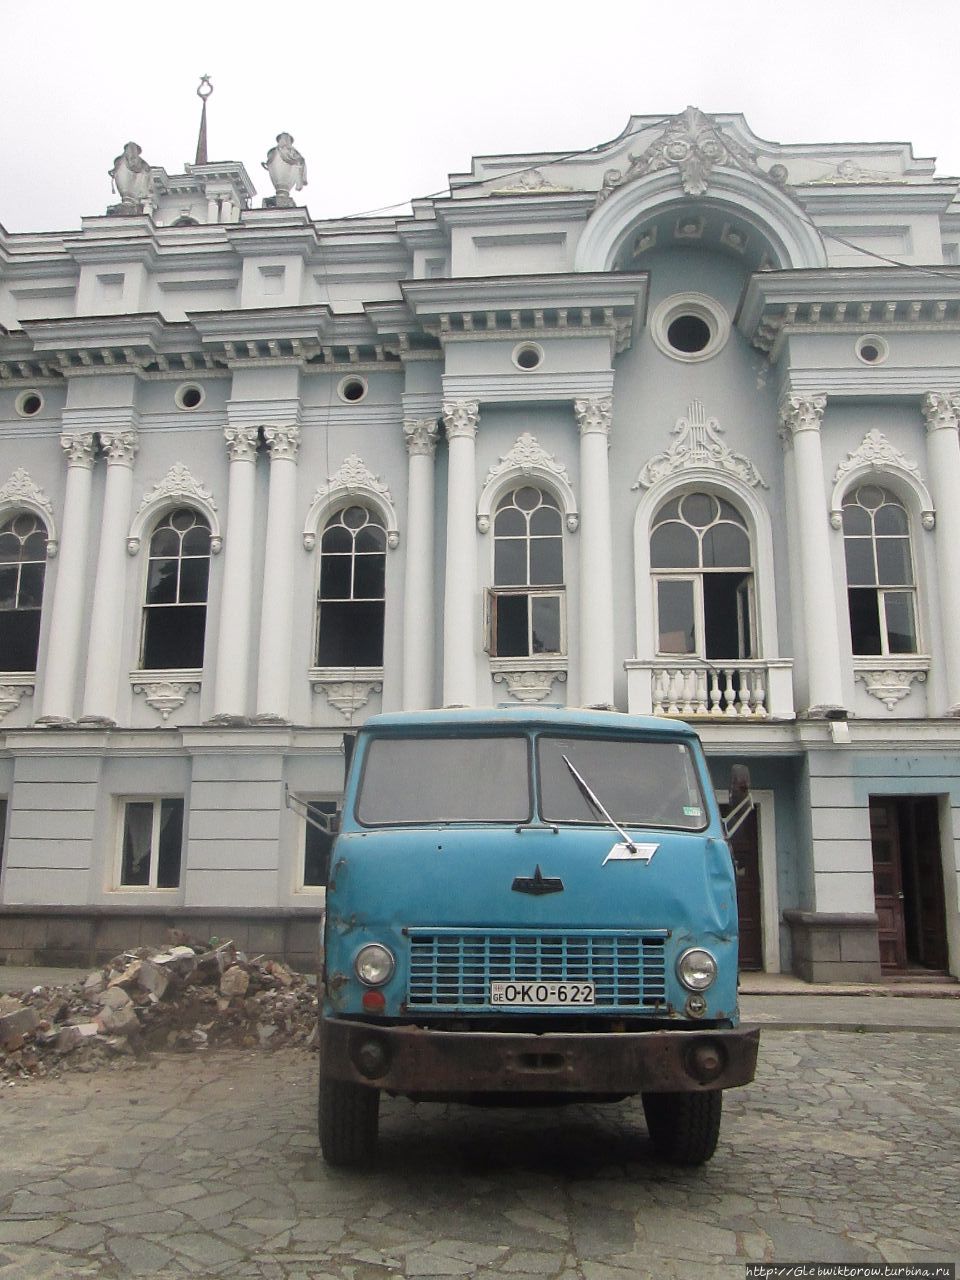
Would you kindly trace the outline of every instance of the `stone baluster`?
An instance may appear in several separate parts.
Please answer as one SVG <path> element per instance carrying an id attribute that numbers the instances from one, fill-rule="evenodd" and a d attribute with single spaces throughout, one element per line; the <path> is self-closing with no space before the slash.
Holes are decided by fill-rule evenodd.
<path id="1" fill-rule="evenodd" d="M 417 710 L 431 706 L 433 701 L 434 657 L 434 493 L 435 455 L 439 434 L 437 419 L 407 419 L 403 428 L 408 457 L 408 500 L 403 627 L 403 675 L 402 704 L 404 709 Z"/>
<path id="2" fill-rule="evenodd" d="M 612 417 L 612 397 L 607 396 L 594 399 L 577 399 L 574 406 L 580 432 L 581 521 L 580 526 L 580 703 L 589 707 L 612 707 L 614 699 L 612 546 L 608 451 Z"/>
<path id="3" fill-rule="evenodd" d="M 262 432 L 270 453 L 270 469 L 259 653 L 257 701 L 257 719 L 269 723 L 285 723 L 288 719 L 290 692 L 296 537 L 296 506 L 297 458 L 300 442 L 300 427 L 294 424 L 266 426 Z"/>
<path id="4" fill-rule="evenodd" d="M 476 401 L 444 402 L 442 413 L 448 445 L 448 477 L 443 645 L 443 701 L 445 706 L 473 706 L 476 702 L 477 673 L 476 578 L 476 473 L 475 440 L 479 419 L 479 407 Z"/>
<path id="5" fill-rule="evenodd" d="M 96 444 L 93 432 L 74 432 L 61 435 L 60 442 L 67 459 L 67 471 L 61 541 L 49 632 L 50 637 L 43 676 L 42 714 L 37 723 L 53 725 L 72 721 L 75 714 L 76 685 L 83 618 L 92 480 Z"/>
<path id="6" fill-rule="evenodd" d="M 133 467 L 139 444 L 137 431 L 131 430 L 99 431 L 100 446 L 107 464 L 99 547 L 91 615 L 81 723 L 113 725 L 116 721 L 123 630 L 118 621 L 118 602 L 125 599 L 126 559 L 126 543 L 133 487 Z"/>
<path id="7" fill-rule="evenodd" d="M 792 447 L 792 467 L 788 467 L 788 484 L 792 475 L 792 498 L 796 511 L 797 551 L 802 602 L 801 615 L 804 632 L 808 679 L 808 714 L 823 715 L 843 707 L 842 674 L 836 594 L 831 556 L 820 430 L 827 399 L 825 395 L 803 396 L 790 395 L 781 406 L 782 439 L 786 448 Z"/>
<path id="8" fill-rule="evenodd" d="M 229 461 L 227 522 L 217 645 L 217 655 L 213 709 L 215 722 L 227 724 L 242 721 L 249 711 L 247 702 L 251 635 L 252 586 L 255 540 L 254 522 L 256 463 L 260 434 L 257 426 L 229 425 L 224 431 Z"/>
<path id="9" fill-rule="evenodd" d="M 943 654 L 947 715 L 960 716 L 960 438 L 957 433 L 960 422 L 960 395 L 954 393 L 930 392 L 923 397 L 922 410 L 926 424 L 930 482 L 936 513 L 936 533 L 939 570 L 938 591 L 943 639 Z"/>

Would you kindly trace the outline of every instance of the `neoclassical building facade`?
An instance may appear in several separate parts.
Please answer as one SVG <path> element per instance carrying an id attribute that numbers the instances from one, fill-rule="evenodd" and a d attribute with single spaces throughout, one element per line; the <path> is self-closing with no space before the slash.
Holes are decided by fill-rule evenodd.
<path id="1" fill-rule="evenodd" d="M 0 959 L 92 959 L 180 927 L 309 962 L 322 905 L 324 841 L 290 795 L 331 816 L 343 780 L 344 734 L 381 709 L 548 702 L 688 719 L 700 729 L 721 801 L 735 761 L 749 764 L 758 809 L 736 840 L 744 965 L 824 980 L 873 980 L 886 973 L 960 974 L 960 208 L 957 185 L 902 143 L 780 145 L 757 138 L 740 115 L 707 116 L 692 108 L 675 117 L 633 116 L 619 139 L 584 154 L 485 156 L 405 216 L 316 221 L 294 200 L 307 175 L 287 133 L 264 162 L 277 193 L 258 204 L 243 165 L 199 163 L 171 176 L 128 143 L 112 171 L 121 201 L 69 233 L 0 233 Z"/>

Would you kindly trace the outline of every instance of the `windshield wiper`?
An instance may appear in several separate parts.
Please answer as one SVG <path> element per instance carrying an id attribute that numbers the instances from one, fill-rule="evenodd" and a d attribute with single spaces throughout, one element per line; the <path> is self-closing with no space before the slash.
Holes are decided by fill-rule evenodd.
<path id="1" fill-rule="evenodd" d="M 586 781 L 566 755 L 562 755 L 563 760 L 581 793 L 596 813 L 600 814 L 621 836 L 627 849 L 634 855 L 638 855 L 640 851 L 635 843 L 619 823 L 613 818 Z"/>

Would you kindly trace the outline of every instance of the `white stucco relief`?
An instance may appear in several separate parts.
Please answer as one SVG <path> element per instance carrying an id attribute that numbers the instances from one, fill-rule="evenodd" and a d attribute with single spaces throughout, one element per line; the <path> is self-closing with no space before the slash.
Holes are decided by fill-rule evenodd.
<path id="1" fill-rule="evenodd" d="M 384 520 L 389 548 L 394 549 L 399 545 L 400 535 L 396 513 L 389 488 L 378 476 L 374 475 L 358 455 L 353 454 L 346 457 L 336 472 L 314 494 L 303 529 L 303 546 L 309 552 L 315 548 L 320 527 L 324 519 L 352 499 L 369 503 Z"/>
<path id="2" fill-rule="evenodd" d="M 222 548 L 222 538 L 217 509 L 212 492 L 199 481 L 185 464 L 179 463 L 173 465 L 162 479 L 144 494 L 128 535 L 127 546 L 129 555 L 135 555 L 139 551 L 144 530 L 151 520 L 180 503 L 197 508 L 206 518 L 211 530 L 211 554 L 218 554 Z"/>
<path id="3" fill-rule="evenodd" d="M 577 529 L 579 522 L 576 500 L 565 466 L 557 461 L 554 455 L 549 454 L 531 433 L 522 433 L 511 448 L 488 470 L 478 504 L 477 525 L 479 532 L 484 534 L 489 531 L 494 504 L 513 481 L 526 479 L 542 481 L 561 498 L 567 529 L 572 532 Z"/>
<path id="4" fill-rule="evenodd" d="M 746 456 L 732 451 L 721 438 L 723 430 L 716 417 L 707 417 L 701 400 L 693 400 L 688 408 L 687 415 L 678 418 L 671 432 L 675 439 L 668 449 L 650 459 L 641 470 L 631 489 L 649 488 L 673 474 L 695 469 L 711 468 L 738 479 L 752 487 L 768 487 L 759 470 Z"/>
<path id="5" fill-rule="evenodd" d="M 46 558 L 52 559 L 56 556 L 58 548 L 52 506 L 44 491 L 35 483 L 25 469 L 18 467 L 0 489 L 0 523 L 20 510 L 27 510 L 37 515 L 45 525 L 47 536 Z"/>
<path id="6" fill-rule="evenodd" d="M 834 529 L 842 529 L 842 504 L 844 495 L 866 476 L 871 476 L 879 482 L 887 475 L 897 476 L 914 492 L 919 507 L 922 526 L 926 531 L 933 529 L 935 522 L 933 500 L 923 481 L 918 464 L 909 460 L 877 429 L 869 430 L 857 448 L 848 452 L 847 458 L 838 465 L 834 475 L 835 486 L 832 494 L 830 520 Z"/>

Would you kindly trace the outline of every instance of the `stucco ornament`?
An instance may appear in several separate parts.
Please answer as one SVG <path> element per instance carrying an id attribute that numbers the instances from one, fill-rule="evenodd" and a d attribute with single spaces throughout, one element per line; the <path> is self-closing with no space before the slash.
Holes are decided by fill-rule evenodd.
<path id="1" fill-rule="evenodd" d="M 856 679 L 863 682 L 868 693 L 885 704 L 888 710 L 892 711 L 900 701 L 909 695 L 912 682 L 925 683 L 927 674 L 921 670 L 897 670 L 888 668 L 883 670 L 857 670 Z"/>
<path id="2" fill-rule="evenodd" d="M 690 196 L 702 196 L 708 188 L 712 170 L 717 166 L 735 167 L 781 188 L 786 184 L 787 173 L 783 165 L 776 165 L 768 172 L 760 167 L 756 153 L 752 152 L 725 133 L 716 120 L 694 107 L 689 107 L 669 121 L 661 135 L 640 154 L 630 156 L 630 163 L 624 174 L 608 169 L 597 202 L 602 202 L 619 186 L 659 171 L 676 167 L 684 192 Z"/>
<path id="3" fill-rule="evenodd" d="M 928 433 L 940 429 L 956 430 L 960 424 L 960 394 L 936 391 L 924 394 L 921 404 L 921 408 Z"/>
<path id="4" fill-rule="evenodd" d="M 133 693 L 144 695 L 145 701 L 160 714 L 162 722 L 166 722 L 172 713 L 183 705 L 188 695 L 199 693 L 201 685 L 197 681 L 157 679 L 139 681 L 133 685 Z"/>
<path id="5" fill-rule="evenodd" d="M 151 196 L 151 177 L 150 166 L 142 157 L 142 149 L 137 143 L 130 141 L 125 144 L 122 153 L 115 158 L 113 167 L 109 172 L 112 182 L 112 188 L 121 196 L 121 204 L 109 211 L 125 215 L 142 212 L 144 202 Z"/>
<path id="6" fill-rule="evenodd" d="M 41 518 L 47 529 L 47 542 L 46 553 L 48 559 L 55 558 L 58 548 L 58 542 L 53 533 L 54 527 L 53 510 L 50 502 L 45 493 L 23 468 L 17 468 L 6 482 L 0 489 L 0 522 L 10 510 L 22 507 L 32 511 Z"/>
<path id="7" fill-rule="evenodd" d="M 281 132 L 277 137 L 275 146 L 269 149 L 266 161 L 262 162 L 262 167 L 267 171 L 276 193 L 273 198 L 268 198 L 267 203 L 279 207 L 292 207 L 296 204 L 290 194 L 291 190 L 301 190 L 307 185 L 306 166 L 305 159 L 293 145 L 293 136 L 287 132 Z"/>
<path id="8" fill-rule="evenodd" d="M 446 402 L 442 405 L 442 417 L 447 439 L 460 438 L 474 439 L 476 435 L 479 421 L 479 405 L 477 401 L 460 400 L 462 401 Z"/>
<path id="9" fill-rule="evenodd" d="M 25 696 L 32 696 L 34 689 L 32 684 L 18 684 L 5 683 L 0 686 L 0 722 L 11 712 L 16 710 Z"/>
<path id="10" fill-rule="evenodd" d="M 131 556 L 137 554 L 141 544 L 143 529 L 151 514 L 182 500 L 188 505 L 196 505 L 211 524 L 211 554 L 218 554 L 222 548 L 222 540 L 216 518 L 217 508 L 211 491 L 196 479 L 185 464 L 179 463 L 173 465 L 162 479 L 144 494 L 131 528 L 127 543 L 127 550 Z"/>
<path id="11" fill-rule="evenodd" d="M 304 549 L 309 552 L 315 549 L 319 525 L 324 518 L 352 498 L 361 503 L 368 502 L 381 514 L 385 523 L 388 547 L 392 550 L 399 546 L 400 536 L 395 509 L 389 488 L 380 478 L 372 473 L 359 455 L 353 454 L 345 458 L 336 472 L 327 478 L 327 483 L 316 489 L 307 516 L 302 537 Z"/>
<path id="12" fill-rule="evenodd" d="M 694 400 L 688 408 L 687 415 L 677 419 L 671 433 L 676 438 L 666 451 L 651 458 L 642 469 L 632 489 L 649 488 L 672 474 L 694 468 L 711 468 L 736 477 L 751 487 L 768 487 L 757 467 L 745 456 L 735 452 L 720 438 L 723 429 L 715 417 L 707 418 L 702 402 Z"/>
<path id="13" fill-rule="evenodd" d="M 924 484 L 918 464 L 909 460 L 878 429 L 870 429 L 857 449 L 849 451 L 846 459 L 838 464 L 834 477 L 835 487 L 831 508 L 830 520 L 833 528 L 840 529 L 843 523 L 842 501 L 845 482 L 859 473 L 872 472 L 882 479 L 884 472 L 891 472 L 912 480 L 921 506 L 921 525 L 928 532 L 935 524 L 935 515 L 931 497 Z"/>
<path id="14" fill-rule="evenodd" d="M 378 679 L 347 679 L 318 677 L 312 680 L 312 687 L 315 692 L 324 692 L 330 705 L 340 712 L 345 720 L 350 721 L 356 713 L 366 705 L 372 694 L 382 692 L 382 681 Z"/>
<path id="15" fill-rule="evenodd" d="M 510 694 L 517 702 L 529 704 L 542 701 L 549 696 L 555 681 L 565 682 L 567 673 L 563 671 L 531 669 L 525 670 L 495 672 L 492 678 L 495 684 L 506 683 Z"/>
<path id="16" fill-rule="evenodd" d="M 503 492 L 503 485 L 496 483 L 504 477 L 537 479 L 544 480 L 558 490 L 562 499 L 567 527 L 572 533 L 577 529 L 579 521 L 574 494 L 565 466 L 548 453 L 531 433 L 525 432 L 520 435 L 511 449 L 489 468 L 484 483 L 478 510 L 477 525 L 480 533 L 488 533 L 491 523 L 491 513 L 494 495 Z"/>

